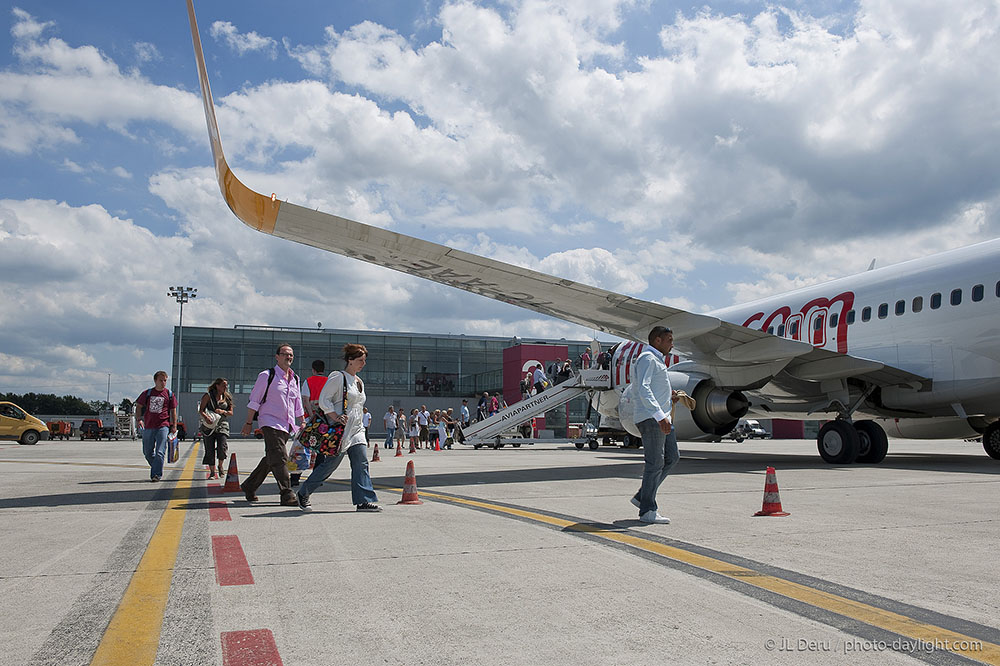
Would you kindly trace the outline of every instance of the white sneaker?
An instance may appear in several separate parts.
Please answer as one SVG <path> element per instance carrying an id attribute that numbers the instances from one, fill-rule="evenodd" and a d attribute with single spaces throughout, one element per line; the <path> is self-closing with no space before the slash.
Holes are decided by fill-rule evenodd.
<path id="1" fill-rule="evenodd" d="M 630 500 L 631 504 L 637 508 L 641 508 L 641 506 L 640 501 L 633 496 Z"/>
<path id="2" fill-rule="evenodd" d="M 660 515 L 656 510 L 650 510 L 640 516 L 639 520 L 644 523 L 653 524 L 670 524 L 670 518 Z"/>

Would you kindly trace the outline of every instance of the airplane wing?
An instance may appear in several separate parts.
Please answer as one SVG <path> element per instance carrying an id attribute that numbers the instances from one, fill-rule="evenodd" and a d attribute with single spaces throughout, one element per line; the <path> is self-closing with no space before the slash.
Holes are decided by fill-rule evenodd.
<path id="1" fill-rule="evenodd" d="M 258 231 L 410 274 L 624 338 L 644 340 L 652 325 L 665 325 L 674 331 L 675 349 L 726 388 L 755 388 L 783 371 L 798 380 L 816 381 L 861 376 L 875 385 L 919 385 L 926 379 L 881 363 L 816 348 L 806 343 L 782 338 L 703 315 L 628 296 L 528 269 L 278 200 L 273 193 L 269 198 L 246 187 L 231 171 L 223 151 L 192 1 L 187 3 L 205 113 L 218 183 L 228 206 L 241 221 Z"/>

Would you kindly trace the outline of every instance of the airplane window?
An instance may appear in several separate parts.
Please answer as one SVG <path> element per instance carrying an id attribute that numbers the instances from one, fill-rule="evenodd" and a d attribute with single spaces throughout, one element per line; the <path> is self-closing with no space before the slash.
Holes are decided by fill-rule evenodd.
<path id="1" fill-rule="evenodd" d="M 784 337 L 785 333 L 785 325 L 784 324 L 780 325 L 779 324 L 777 335 L 780 337 Z"/>
<path id="2" fill-rule="evenodd" d="M 897 316 L 901 315 L 905 313 L 905 300 L 898 300 L 895 305 L 895 313 Z"/>
<path id="3" fill-rule="evenodd" d="M 798 321 L 795 321 L 791 326 L 790 332 L 790 336 L 793 338 L 797 337 L 798 331 Z"/>
<path id="4" fill-rule="evenodd" d="M 951 305 L 956 306 L 962 303 L 962 289 L 956 289 L 951 292 L 950 301 Z"/>
<path id="5" fill-rule="evenodd" d="M 829 321 L 829 325 L 831 328 L 835 328 L 837 326 L 839 317 L 837 313 L 833 313 L 835 314 L 830 315 Z"/>
<path id="6" fill-rule="evenodd" d="M 773 326 L 769 326 L 767 330 L 767 333 L 773 335 L 775 331 L 774 327 Z"/>
<path id="7" fill-rule="evenodd" d="M 848 311 L 846 317 L 847 323 L 848 325 L 852 325 L 855 321 L 855 312 L 853 309 Z"/>
<path id="8" fill-rule="evenodd" d="M 941 301 L 942 297 L 940 293 L 933 293 L 930 299 L 930 305 L 931 309 L 937 309 L 941 307 Z"/>
<path id="9" fill-rule="evenodd" d="M 871 307 L 866 306 L 862 311 L 862 321 L 865 322 L 869 321 L 871 318 Z"/>
<path id="10" fill-rule="evenodd" d="M 885 319 L 888 314 L 888 304 L 883 302 L 878 308 L 878 319 Z"/>
<path id="11" fill-rule="evenodd" d="M 914 313 L 918 313 L 922 311 L 923 301 L 922 297 L 918 296 L 913 298 L 912 305 L 912 310 Z"/>
<path id="12" fill-rule="evenodd" d="M 973 301 L 976 302 L 983 300 L 984 294 L 984 286 L 980 284 L 981 285 L 975 285 L 972 290 L 971 295 Z"/>
<path id="13" fill-rule="evenodd" d="M 819 331 L 817 330 L 821 330 L 823 323 L 823 317 L 817 317 L 814 321 L 814 330 Z"/>
<path id="14" fill-rule="evenodd" d="M 995 288 L 996 294 L 997 297 L 1000 298 L 1000 281 L 998 281 Z"/>

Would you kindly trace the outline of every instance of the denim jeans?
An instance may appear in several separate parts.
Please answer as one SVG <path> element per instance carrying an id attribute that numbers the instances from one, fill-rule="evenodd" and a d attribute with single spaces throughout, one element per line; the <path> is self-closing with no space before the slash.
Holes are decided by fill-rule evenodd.
<path id="1" fill-rule="evenodd" d="M 146 460 L 150 467 L 150 477 L 162 477 L 169 433 L 169 426 L 164 426 L 157 428 L 144 428 L 142 431 L 142 439 L 143 453 Z"/>
<path id="2" fill-rule="evenodd" d="M 298 493 L 306 499 L 328 479 L 340 464 L 345 455 L 349 458 L 351 467 L 351 479 L 352 503 L 356 505 L 367 503 L 376 503 L 378 499 L 373 488 L 369 472 L 366 446 L 358 444 L 351 447 L 335 456 L 327 456 L 320 462 L 316 466 L 302 485 Z"/>
<path id="3" fill-rule="evenodd" d="M 383 448 L 388 449 L 393 448 L 393 443 L 395 431 L 395 428 L 388 428 L 385 442 Z"/>
<path id="4" fill-rule="evenodd" d="M 651 510 L 656 511 L 658 507 L 656 501 L 656 494 L 659 487 L 679 460 L 679 452 L 675 433 L 672 428 L 670 435 L 664 435 L 655 419 L 647 419 L 637 424 L 642 438 L 645 462 L 641 487 L 637 495 L 640 505 L 639 512 L 640 516 Z"/>

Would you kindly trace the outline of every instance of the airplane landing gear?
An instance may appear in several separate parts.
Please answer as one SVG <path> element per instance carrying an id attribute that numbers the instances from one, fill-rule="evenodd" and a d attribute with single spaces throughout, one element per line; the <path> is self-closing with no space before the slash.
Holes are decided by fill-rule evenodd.
<path id="1" fill-rule="evenodd" d="M 993 459 L 1000 460 L 1000 421 L 996 421 L 987 427 L 983 435 L 983 446 L 986 453 Z"/>
<path id="2" fill-rule="evenodd" d="M 874 464 L 883 462 L 888 450 L 888 438 L 883 428 L 872 420 L 862 420 L 854 423 L 854 427 L 857 432 L 859 441 L 859 450 L 856 462 Z"/>
<path id="3" fill-rule="evenodd" d="M 840 419 L 826 423 L 820 430 L 817 439 L 819 453 L 825 462 L 833 464 L 851 464 L 858 458 L 860 444 L 858 432 L 851 423 Z"/>

